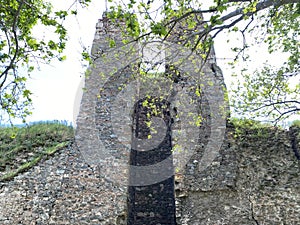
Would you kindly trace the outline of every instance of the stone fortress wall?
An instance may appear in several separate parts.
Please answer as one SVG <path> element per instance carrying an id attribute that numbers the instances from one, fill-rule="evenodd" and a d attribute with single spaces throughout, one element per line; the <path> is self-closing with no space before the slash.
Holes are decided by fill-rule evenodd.
<path id="1" fill-rule="evenodd" d="M 81 110 L 77 122 L 77 143 L 87 161 L 92 164 L 97 164 L 104 173 L 107 179 L 122 187 L 122 191 L 119 192 L 120 199 L 116 199 L 115 205 L 124 209 L 126 215 L 134 219 L 128 223 L 142 224 L 146 221 L 152 221 L 152 224 L 158 224 L 154 218 L 165 218 L 165 224 L 175 224 L 167 215 L 174 214 L 169 206 L 171 199 L 162 200 L 164 195 L 171 195 L 172 191 L 166 191 L 168 184 L 168 179 L 174 179 L 174 169 L 177 171 L 175 177 L 177 185 L 176 190 L 180 189 L 183 183 L 186 165 L 195 152 L 202 148 L 201 170 L 215 158 L 217 151 L 211 148 L 217 149 L 221 147 L 226 126 L 226 117 L 221 112 L 224 107 L 224 81 L 221 73 L 215 71 L 216 65 L 214 51 L 210 53 L 208 60 L 204 62 L 199 55 L 177 44 L 184 27 L 178 26 L 162 46 L 159 42 L 151 43 L 133 42 L 127 45 L 122 42 L 122 29 L 124 25 L 122 21 L 111 21 L 105 16 L 98 22 L 91 54 L 95 61 L 90 74 L 86 81 L 86 91 L 83 96 Z M 169 108 L 166 113 L 163 126 L 171 121 L 169 129 L 172 144 L 171 148 L 179 145 L 183 151 L 173 152 L 172 159 L 168 154 L 163 158 L 162 153 L 167 147 L 162 142 L 169 143 L 169 141 L 160 140 L 157 146 L 152 145 L 155 139 L 147 141 L 147 138 L 141 139 L 141 145 L 149 145 L 148 153 L 139 153 L 135 156 L 144 163 L 135 162 L 131 166 L 134 143 L 132 133 L 136 129 L 134 123 L 134 105 L 142 99 L 147 100 L 147 96 L 165 99 L 170 103 Z M 157 64 L 161 63 L 164 67 L 168 78 L 142 79 L 139 70 L 144 60 L 149 61 L 158 52 L 164 52 L 151 62 Z M 190 124 L 197 115 L 203 116 L 201 128 Z M 204 91 L 200 97 L 195 95 L 195 87 L 201 86 Z M 150 205 L 160 199 L 160 210 L 156 204 Z M 171 169 L 170 160 L 174 161 L 175 168 Z M 177 212 L 181 200 L 177 199 Z M 149 162 L 148 157 L 152 157 L 155 162 Z M 114 40 L 114 48 L 108 45 Z M 144 196 L 144 192 L 152 196 L 151 198 Z M 130 187 L 127 192 L 127 184 L 138 188 Z M 165 131 L 157 133 L 163 133 L 162 137 L 166 136 Z M 134 211 L 134 216 L 130 213 Z"/>
<path id="2" fill-rule="evenodd" d="M 247 146 L 235 142 L 230 135 L 232 131 L 229 127 L 224 131 L 224 120 L 216 120 L 217 109 L 212 107 L 220 107 L 219 102 L 224 104 L 223 93 L 224 82 L 222 74 L 216 64 L 213 50 L 209 58 L 202 68 L 207 80 L 211 77 L 215 78 L 212 90 L 205 89 L 197 106 L 203 118 L 202 124 L 194 138 L 195 127 L 184 127 L 184 130 L 191 139 L 182 141 L 189 142 L 195 141 L 194 145 L 183 146 L 193 149 L 187 156 L 182 153 L 173 154 L 175 167 L 178 159 L 181 169 L 175 173 L 176 215 L 177 224 L 299 224 L 300 189 L 299 168 L 299 162 L 293 153 L 289 138 L 284 132 L 275 131 L 266 144 L 261 140 L 252 140 L 250 135 Z M 82 113 L 78 121 L 91 119 L 98 129 L 94 131 L 105 146 L 101 148 L 100 159 L 109 151 L 108 161 L 98 163 L 103 171 L 112 170 L 105 174 L 117 184 L 119 180 L 123 180 L 122 188 L 114 205 L 118 205 L 117 209 L 125 210 L 124 216 L 128 215 L 126 200 L 129 194 L 126 190 L 126 180 L 129 176 L 130 141 L 133 122 L 131 117 L 134 112 L 124 110 L 128 108 L 133 108 L 133 103 L 144 96 L 136 94 L 137 84 L 132 85 L 128 84 L 132 74 L 136 74 L 136 68 L 130 65 L 141 61 L 140 45 L 131 44 L 123 48 L 120 30 L 123 22 L 114 23 L 105 17 L 98 22 L 92 52 L 95 56 L 100 51 L 106 55 L 97 59 L 90 76 L 86 81 L 88 92 L 95 91 L 92 97 L 87 94 L 83 100 L 82 111 L 87 110 L 87 114 Z M 181 80 L 175 84 L 175 89 L 183 85 L 192 87 L 199 72 L 196 67 L 201 65 L 196 56 L 188 59 L 190 53 L 188 49 L 181 49 L 174 45 L 184 28 L 179 25 L 169 39 L 170 46 L 163 48 L 166 65 L 175 65 L 182 75 Z M 173 147 L 177 144 L 179 135 L 186 118 L 180 118 L 171 125 Z M 142 217 L 146 217 L 149 221 L 153 220 L 153 212 L 146 210 L 138 214 Z M 108 48 L 108 38 L 114 39 L 116 44 L 116 52 Z M 118 90 L 124 83 L 129 86 L 130 91 L 124 92 Z M 99 149 L 92 142 L 86 144 L 84 139 L 82 144 Z M 117 101 L 117 106 L 111 107 L 113 101 Z M 135 100 L 129 100 L 128 95 L 134 96 Z M 175 118 L 173 108 L 169 114 Z M 123 128 L 114 124 L 123 124 Z M 114 211 L 115 217 L 120 212 Z M 101 94 L 100 99 L 94 96 Z M 92 131 L 84 134 L 92 135 Z M 180 59 L 187 60 L 184 64 Z M 85 102 L 92 107 L 86 107 Z M 214 135 L 216 132 L 222 136 Z M 86 127 L 86 122 L 81 126 Z M 190 94 L 190 98 L 196 98 Z M 181 156 L 186 160 L 180 160 Z"/>
<path id="3" fill-rule="evenodd" d="M 85 80 L 85 90 L 82 97 L 81 106 L 77 122 L 76 140 L 74 144 L 58 153 L 52 158 L 43 162 L 26 172 L 17 176 L 14 180 L 0 184 L 0 224 L 101 224 L 106 225 L 127 224 L 132 208 L 130 200 L 132 194 L 137 198 L 132 202 L 138 205 L 131 219 L 142 222 L 136 224 L 157 224 L 154 219 L 165 213 L 152 208 L 143 208 L 142 202 L 156 200 L 155 196 L 168 193 L 168 184 L 174 181 L 176 221 L 171 222 L 172 218 L 167 222 L 161 224 L 195 225 L 202 224 L 300 224 L 300 161 L 297 155 L 300 142 L 299 129 L 295 128 L 290 132 L 273 128 L 260 135 L 251 131 L 246 135 L 236 138 L 233 127 L 217 112 L 221 111 L 219 102 L 223 103 L 223 77 L 216 64 L 213 51 L 203 68 L 206 87 L 200 99 L 193 95 L 197 68 L 201 63 L 196 56 L 184 62 L 179 59 L 186 59 L 191 53 L 187 50 L 178 48 L 170 38 L 170 46 L 164 47 L 166 64 L 175 66 L 181 77 L 171 83 L 173 92 L 168 89 L 169 83 L 164 80 L 159 80 L 168 91 L 162 93 L 160 89 L 153 89 L 169 101 L 171 106 L 161 114 L 168 115 L 164 121 L 168 121 L 172 146 L 181 145 L 190 151 L 174 151 L 171 158 L 165 156 L 173 161 L 175 174 L 167 184 L 159 178 L 170 175 L 168 170 L 160 170 L 160 176 L 156 176 L 157 169 L 170 167 L 146 167 L 148 174 L 132 165 L 132 143 L 139 145 L 139 141 L 134 142 L 132 131 L 137 131 L 139 123 L 134 120 L 133 116 L 138 114 L 133 110 L 137 102 L 148 94 L 147 89 L 157 88 L 152 80 L 141 81 L 136 79 L 138 64 L 141 60 L 140 45 L 134 43 L 127 45 L 122 44 L 120 27 L 104 16 L 97 24 L 92 53 L 96 60 Z M 185 126 L 190 118 L 183 117 L 192 109 L 203 116 L 202 126 L 196 128 L 192 125 Z M 159 185 L 151 189 L 147 189 L 137 181 L 154 184 L 155 179 Z M 112 37 L 116 44 L 115 48 L 108 47 L 109 41 Z M 193 105 L 183 100 L 188 96 L 195 101 Z M 134 190 L 127 190 L 131 181 L 136 185 Z M 215 85 L 209 85 L 209 77 L 214 77 Z M 162 199 L 168 204 L 172 201 L 170 196 Z M 162 150 L 163 144 L 155 150 Z M 153 138 L 149 146 L 156 142 Z M 144 169 L 145 163 L 138 166 Z M 176 32 L 172 37 L 176 40 Z M 138 111 L 141 116 L 144 111 Z M 180 33 L 180 26 L 176 31 Z"/>

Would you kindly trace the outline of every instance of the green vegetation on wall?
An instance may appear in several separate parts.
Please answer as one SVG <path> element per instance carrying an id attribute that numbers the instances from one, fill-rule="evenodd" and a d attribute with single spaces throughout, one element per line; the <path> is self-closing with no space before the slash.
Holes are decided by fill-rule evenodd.
<path id="1" fill-rule="evenodd" d="M 40 160 L 44 159 L 58 151 L 60 149 L 69 145 L 73 139 L 74 133 L 72 127 L 56 122 L 41 122 L 39 123 L 33 124 L 26 127 L 4 127 L 0 128 L 0 181 L 9 180 L 19 173 L 28 169 L 37 164 Z"/>

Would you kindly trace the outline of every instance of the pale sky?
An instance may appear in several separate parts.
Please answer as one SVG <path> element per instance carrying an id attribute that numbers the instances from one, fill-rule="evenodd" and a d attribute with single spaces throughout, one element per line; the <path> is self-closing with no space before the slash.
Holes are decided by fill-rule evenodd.
<path id="1" fill-rule="evenodd" d="M 69 34 L 69 40 L 66 49 L 67 60 L 62 62 L 54 62 L 50 65 L 41 65 L 40 70 L 35 72 L 28 83 L 28 87 L 33 93 L 33 104 L 34 108 L 32 116 L 28 117 L 28 122 L 44 120 L 66 120 L 73 123 L 73 112 L 76 92 L 78 92 L 79 84 L 87 67 L 83 67 L 81 59 L 82 44 L 86 47 L 91 47 L 95 31 L 95 25 L 105 9 L 104 0 L 94 0 L 89 8 L 85 9 L 79 11 L 78 18 L 69 19 L 66 23 Z M 215 48 L 218 61 L 218 65 L 222 68 L 227 86 L 230 82 L 229 77 L 232 72 L 227 65 L 228 60 L 222 58 L 232 58 L 233 54 L 230 49 L 230 46 L 226 43 L 227 38 L 223 35 L 218 37 L 215 41 Z M 254 69 L 261 66 L 264 61 L 270 57 L 265 53 L 266 49 L 261 45 L 256 48 L 252 48 L 252 56 L 254 60 L 248 64 Z M 73 0 L 52 0 L 53 5 L 68 8 Z M 280 62 L 281 57 L 272 57 L 271 62 L 275 64 Z M 241 37 L 237 36 L 236 41 L 232 40 L 233 43 L 241 42 Z M 14 121 L 17 123 L 20 121 Z"/>
<path id="2" fill-rule="evenodd" d="M 65 55 L 67 56 L 67 60 L 62 62 L 56 61 L 51 63 L 51 65 L 41 65 L 39 70 L 34 72 L 28 83 L 28 87 L 33 93 L 33 104 L 34 108 L 32 116 L 28 117 L 28 122 L 44 120 L 66 120 L 72 123 L 73 117 L 73 107 L 77 90 L 80 82 L 86 69 L 82 64 L 81 58 L 82 44 L 86 47 L 91 47 L 94 36 L 96 22 L 101 17 L 105 7 L 102 0 L 100 1 L 94 1 L 89 8 L 80 11 L 77 19 L 73 18 L 65 22 L 69 33 L 69 40 L 66 47 Z M 52 0 L 53 5 L 68 8 L 73 0 L 62 1 L 60 0 Z"/>

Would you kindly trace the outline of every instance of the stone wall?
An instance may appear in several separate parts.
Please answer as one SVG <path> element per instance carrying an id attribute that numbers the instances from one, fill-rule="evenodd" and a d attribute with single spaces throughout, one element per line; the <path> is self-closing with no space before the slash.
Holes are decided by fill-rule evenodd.
<path id="1" fill-rule="evenodd" d="M 163 46 L 157 44 L 154 48 L 165 53 L 158 58 L 164 60 L 167 79 L 154 77 L 150 79 L 140 79 L 139 66 L 145 56 L 141 51 L 148 44 L 134 42 L 125 45 L 122 41 L 122 21 L 111 22 L 104 16 L 97 24 L 92 54 L 95 61 L 87 75 L 78 118 L 75 144 L 56 153 L 54 157 L 43 162 L 9 182 L 0 183 L 0 224 L 101 224 L 105 225 L 128 224 L 140 217 L 137 224 L 174 224 L 174 202 L 176 206 L 176 221 L 177 225 L 220 224 L 300 224 L 300 162 L 299 157 L 300 129 L 295 127 L 289 131 L 272 128 L 260 130 L 246 130 L 237 136 L 232 125 L 227 124 L 226 114 L 227 107 L 224 97 L 224 82 L 222 74 L 216 64 L 213 50 L 204 65 L 201 58 L 176 44 L 176 35 L 183 28 L 178 27 L 174 35 Z M 146 121 L 152 121 L 157 132 L 153 132 L 145 126 L 134 120 L 134 115 L 147 116 L 147 111 L 138 113 L 134 111 L 137 102 L 143 103 L 147 96 L 152 96 L 147 100 L 159 98 L 166 107 L 161 115 L 151 115 Z M 135 146 L 141 145 L 144 151 L 159 150 L 157 155 L 150 151 L 141 157 L 142 161 L 137 162 L 133 150 L 139 150 Z M 200 127 L 191 122 L 197 115 L 202 115 Z M 157 210 L 154 203 L 163 202 L 164 211 Z M 164 214 L 169 211 L 168 222 L 164 222 Z M 201 93 L 197 96 L 195 87 L 201 87 Z M 151 204 L 142 204 L 144 199 L 148 199 Z M 163 156 L 158 153 L 165 146 Z M 143 161 L 151 156 L 154 161 Z M 142 128 L 141 134 L 133 136 L 137 132 Z M 108 46 L 114 40 L 115 47 Z M 168 135 L 160 135 L 163 131 Z M 164 142 L 166 145 L 156 145 Z M 173 154 L 170 156 L 170 146 Z"/>
<path id="2" fill-rule="evenodd" d="M 190 50 L 178 44 L 182 31 L 186 28 L 178 26 L 163 43 L 159 40 L 154 40 L 150 43 L 141 41 L 137 42 L 129 40 L 129 44 L 124 44 L 124 20 L 111 21 L 104 15 L 97 24 L 95 37 L 91 54 L 94 62 L 85 81 L 87 91 L 83 94 L 80 112 L 77 121 L 76 143 L 88 163 L 99 167 L 108 182 L 113 182 L 121 189 L 118 193 L 119 198 L 112 204 L 129 214 L 129 223 L 139 224 L 146 220 L 150 220 L 148 224 L 170 223 L 174 215 L 167 219 L 164 211 L 174 214 L 172 207 L 176 200 L 161 196 L 159 202 L 156 196 L 174 193 L 169 183 L 173 183 L 176 169 L 177 184 L 182 183 L 188 161 L 202 146 L 204 150 L 198 166 L 201 171 L 211 164 L 223 142 L 226 125 L 226 117 L 224 113 L 227 107 L 224 97 L 224 82 L 222 74 L 216 64 L 213 48 L 206 61 L 201 57 L 199 52 Z M 165 102 L 163 107 L 169 108 L 168 115 L 161 116 L 155 115 L 149 109 L 149 120 L 158 128 L 157 132 L 147 132 L 141 137 L 135 137 L 134 118 L 134 105 L 141 100 L 150 102 L 152 98 Z M 143 76 L 143 64 L 161 65 L 163 72 L 153 70 L 149 76 Z M 144 164 L 152 152 L 158 160 Z M 137 151 L 141 162 L 132 162 L 132 156 Z M 162 151 L 169 148 L 174 154 L 163 157 Z M 164 147 L 164 141 L 170 135 L 169 147 Z M 148 199 L 147 210 L 142 201 L 137 199 Z M 151 201 L 161 205 L 160 210 Z M 197 119 L 201 121 L 201 126 L 196 125 Z M 134 148 L 135 142 L 142 147 Z M 115 211 L 115 216 L 120 212 Z M 145 219 L 135 219 L 144 217 Z"/>
<path id="3" fill-rule="evenodd" d="M 201 172 L 193 171 L 187 174 L 184 184 L 184 188 L 179 192 L 181 203 L 181 217 L 177 224 L 279 224 L 300 224 L 300 162 L 297 158 L 293 149 L 290 135 L 288 131 L 280 130 L 275 128 L 248 130 L 240 137 L 233 138 L 234 133 L 229 126 L 227 130 L 227 138 L 223 145 L 219 155 L 207 170 Z M 298 134 L 297 147 L 300 143 L 299 140 L 300 128 L 294 128 L 294 132 Z"/>
<path id="4" fill-rule="evenodd" d="M 190 225 L 207 224 L 211 225 L 218 224 L 230 225 L 234 224 L 259 225 L 267 224 L 282 225 L 287 224 L 296 225 L 300 224 L 300 163 L 295 154 L 291 140 L 290 132 L 272 128 L 265 129 L 263 133 L 259 130 L 246 130 L 244 135 L 235 138 L 232 129 L 228 127 L 226 140 L 214 162 L 205 170 L 199 173 L 192 169 L 199 159 L 194 158 L 188 163 L 189 167 L 184 182 L 176 183 L 177 224 L 186 224 Z M 108 182 L 99 167 L 88 165 L 78 148 L 75 144 L 59 151 L 51 159 L 41 162 L 33 168 L 9 181 L 0 183 L 0 224 L 79 224 L 124 224 L 126 215 L 116 203 L 120 198 L 119 194 L 122 189 L 112 182 Z M 300 145 L 300 128 L 293 128 L 298 150 Z"/>
<path id="5" fill-rule="evenodd" d="M 90 76 L 86 79 L 87 91 L 83 97 L 81 112 L 78 121 L 79 126 L 78 133 L 81 138 L 76 140 L 89 163 L 95 163 L 104 171 L 103 175 L 110 182 L 114 182 L 116 186 L 120 186 L 122 191 L 117 191 L 120 198 L 111 204 L 121 211 L 111 213 L 116 217 L 123 211 L 127 214 L 131 207 L 125 203 L 130 196 L 132 187 L 140 185 L 130 185 L 129 193 L 126 188 L 130 181 L 131 173 L 129 157 L 132 146 L 133 118 L 133 110 L 135 102 L 154 92 L 158 92 L 160 96 L 171 102 L 170 114 L 173 121 L 171 128 L 173 150 L 180 143 L 188 152 L 173 151 L 173 159 L 175 170 L 175 195 L 177 224 L 296 224 L 299 211 L 299 163 L 297 154 L 293 154 L 293 144 L 285 131 L 270 131 L 270 136 L 259 137 L 250 133 L 242 138 L 234 141 L 232 128 L 226 128 L 226 116 L 224 112 L 227 108 L 223 98 L 224 79 L 220 70 L 217 66 L 213 49 L 205 65 L 197 54 L 190 57 L 191 53 L 188 49 L 182 48 L 176 44 L 183 28 L 179 26 L 164 45 L 159 47 L 164 53 L 163 59 L 166 65 L 166 72 L 172 79 L 172 92 L 168 85 L 164 83 L 165 92 L 161 92 L 151 81 L 138 80 L 138 66 L 146 55 L 141 53 L 141 47 L 146 48 L 147 43 L 124 45 L 121 40 L 122 21 L 112 22 L 105 17 L 98 22 L 92 53 L 96 60 Z M 191 113 L 202 115 L 201 126 L 197 128 L 192 125 L 186 125 L 193 119 L 182 116 Z M 151 223 L 151 215 L 155 215 L 155 208 L 151 209 L 145 209 L 146 213 L 138 212 L 149 219 L 149 224 L 156 224 L 154 217 Z M 91 125 L 96 126 L 97 130 L 86 131 L 86 121 L 91 121 Z M 200 97 L 194 95 L 197 84 L 202 88 Z M 109 48 L 107 43 L 111 39 L 115 40 L 116 48 Z M 186 94 L 182 97 L 174 98 L 183 88 Z M 188 97 L 196 104 L 188 104 L 182 100 Z M 87 137 L 93 134 L 98 136 L 98 141 L 93 136 L 87 144 Z M 151 168 L 146 171 L 152 175 L 156 173 L 155 169 Z M 138 172 L 140 180 L 145 175 Z M 166 82 L 159 79 L 160 83 Z M 197 80 L 202 80 L 200 85 Z M 283 207 L 284 203 L 289 207 Z M 149 93 L 150 89 L 155 91 Z M 178 111 L 182 113 L 180 117 Z M 103 145 L 99 150 L 99 145 Z"/>

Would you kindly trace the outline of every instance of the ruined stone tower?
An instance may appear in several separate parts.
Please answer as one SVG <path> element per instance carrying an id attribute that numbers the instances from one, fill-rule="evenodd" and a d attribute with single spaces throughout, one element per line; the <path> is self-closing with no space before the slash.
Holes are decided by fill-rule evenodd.
<path id="1" fill-rule="evenodd" d="M 116 197 L 113 202 L 113 210 L 107 212 L 107 224 L 112 224 L 112 220 L 122 221 L 129 224 L 179 224 L 180 216 L 180 195 L 184 188 L 184 175 L 188 167 L 189 171 L 203 170 L 212 162 L 223 142 L 226 119 L 222 111 L 224 107 L 223 79 L 222 74 L 215 71 L 215 58 L 213 50 L 205 64 L 199 55 L 177 44 L 177 37 L 183 34 L 184 27 L 178 26 L 168 38 L 168 42 L 162 43 L 149 43 L 134 42 L 124 45 L 122 38 L 123 21 L 111 21 L 104 14 L 97 24 L 91 55 L 95 60 L 85 81 L 85 91 L 83 95 L 79 116 L 77 120 L 77 140 L 78 146 L 88 163 L 99 165 L 100 171 L 104 171 L 103 175 L 105 182 L 101 185 L 108 185 L 108 191 L 112 192 Z M 140 67 L 144 62 L 163 65 L 163 71 L 151 78 L 142 77 Z M 150 102 L 158 112 L 154 116 L 153 109 L 146 108 L 144 102 Z M 203 160 L 190 160 L 197 152 L 201 152 Z M 196 94 L 196 88 L 201 87 L 201 96 Z M 147 123 L 158 122 L 152 127 L 146 127 Z M 201 121 L 201 126 L 195 124 L 197 119 Z M 175 188 L 178 192 L 175 198 Z M 175 201 L 178 206 L 175 210 Z M 155 131 L 151 132 L 153 127 Z"/>
<path id="2" fill-rule="evenodd" d="M 112 196 L 110 202 L 104 202 L 99 205 L 103 220 L 101 224 L 173 225 L 200 224 L 256 224 L 260 221 L 272 224 L 273 218 L 265 216 L 262 210 L 277 212 L 273 207 L 265 209 L 262 202 L 256 204 L 260 195 L 266 192 L 259 189 L 260 183 L 267 172 L 262 172 L 256 177 L 255 154 L 246 150 L 244 154 L 238 145 L 234 145 L 230 140 L 230 128 L 226 130 L 226 114 L 228 107 L 224 99 L 224 81 L 221 71 L 217 66 L 213 48 L 205 63 L 197 53 L 178 45 L 178 39 L 186 27 L 179 24 L 163 44 L 159 41 L 150 43 L 132 41 L 124 44 L 122 29 L 124 21 L 111 21 L 104 14 L 97 24 L 91 55 L 94 60 L 85 79 L 85 87 L 77 120 L 76 143 L 88 164 L 97 165 L 100 171 L 99 184 Z M 260 154 L 274 157 L 287 171 L 298 171 L 300 167 L 295 167 L 295 158 L 288 152 L 276 154 L 272 151 Z M 299 190 L 292 194 L 290 185 L 280 184 L 271 190 L 280 197 L 291 196 L 289 203 L 299 205 L 299 200 L 290 200 L 296 196 L 300 197 Z M 261 171 L 274 171 L 273 165 L 260 163 Z M 286 167 L 281 159 L 283 154 L 293 163 Z M 291 213 L 293 222 L 297 221 L 297 210 Z M 265 200 L 274 205 L 274 200 L 267 196 Z M 162 70 L 150 68 L 158 64 Z M 150 76 L 143 76 L 147 70 Z M 280 189 L 286 187 L 285 192 Z M 291 177 L 293 184 L 295 179 Z"/>

